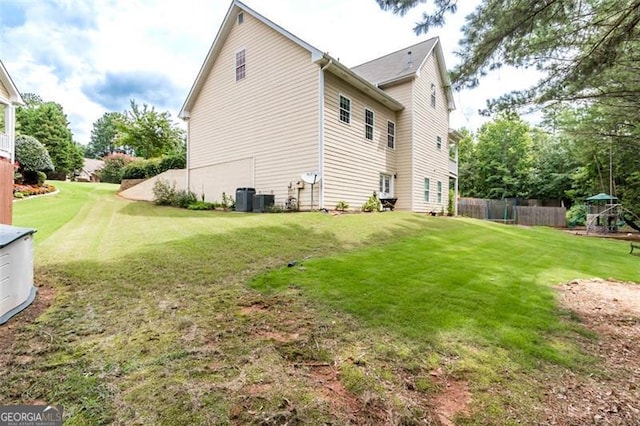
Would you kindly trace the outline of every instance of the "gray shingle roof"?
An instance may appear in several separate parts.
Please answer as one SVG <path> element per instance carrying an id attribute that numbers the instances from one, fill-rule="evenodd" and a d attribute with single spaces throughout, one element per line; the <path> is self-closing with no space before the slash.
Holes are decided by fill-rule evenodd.
<path id="1" fill-rule="evenodd" d="M 352 71 L 374 84 L 378 84 L 408 76 L 414 75 L 438 41 L 438 36 L 422 42 L 402 49 L 384 56 L 351 68 Z"/>

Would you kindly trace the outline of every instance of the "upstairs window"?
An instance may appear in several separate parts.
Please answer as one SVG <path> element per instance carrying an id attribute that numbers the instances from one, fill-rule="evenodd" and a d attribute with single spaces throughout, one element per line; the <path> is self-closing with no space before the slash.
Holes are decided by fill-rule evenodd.
<path id="1" fill-rule="evenodd" d="M 374 126 L 374 112 L 368 109 L 365 109 L 365 135 L 366 139 L 371 140 L 373 140 Z"/>
<path id="2" fill-rule="evenodd" d="M 350 123 L 351 107 L 351 100 L 341 95 L 339 97 L 339 115 L 340 121 L 348 124 Z"/>
<path id="3" fill-rule="evenodd" d="M 238 25 L 242 24 L 244 21 L 244 17 L 243 12 L 241 12 L 237 15 L 237 19 Z"/>
<path id="4" fill-rule="evenodd" d="M 391 121 L 388 121 L 387 141 L 388 147 L 389 148 L 394 149 L 395 147 L 395 132 L 396 134 L 395 127 L 395 123 Z"/>
<path id="5" fill-rule="evenodd" d="M 435 108 L 436 106 L 436 88 L 435 84 L 432 83 L 431 86 L 431 106 Z"/>
<path id="6" fill-rule="evenodd" d="M 440 136 L 437 136 L 436 139 L 436 146 L 438 150 L 441 150 L 442 146 L 442 140 Z"/>
<path id="7" fill-rule="evenodd" d="M 239 81 L 245 78 L 246 74 L 246 55 L 244 49 L 236 53 L 235 73 L 236 77 L 236 81 Z"/>

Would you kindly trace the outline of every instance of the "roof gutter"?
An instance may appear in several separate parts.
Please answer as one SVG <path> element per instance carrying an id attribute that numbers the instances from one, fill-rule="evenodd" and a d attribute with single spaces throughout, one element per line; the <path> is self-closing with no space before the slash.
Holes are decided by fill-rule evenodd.
<path id="1" fill-rule="evenodd" d="M 399 111 L 404 109 L 404 105 L 399 102 L 381 89 L 356 73 L 349 68 L 342 64 L 337 60 L 325 53 L 317 62 L 322 63 L 325 61 L 332 64 L 330 71 L 339 78 L 351 84 L 366 94 L 372 97 L 393 111 Z"/>

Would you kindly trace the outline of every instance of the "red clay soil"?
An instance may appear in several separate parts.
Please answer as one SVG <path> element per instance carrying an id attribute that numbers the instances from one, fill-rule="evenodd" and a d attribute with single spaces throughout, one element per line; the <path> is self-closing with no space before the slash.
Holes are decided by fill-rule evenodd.
<path id="1" fill-rule="evenodd" d="M 558 286 L 561 305 L 577 314 L 585 326 L 597 334 L 597 339 L 583 338 L 581 342 L 586 352 L 600 359 L 600 371 L 588 377 L 578 376 L 568 371 L 548 386 L 545 407 L 546 424 L 569 425 L 640 425 L 640 285 L 636 284 L 595 279 L 591 280 L 575 280 Z"/>

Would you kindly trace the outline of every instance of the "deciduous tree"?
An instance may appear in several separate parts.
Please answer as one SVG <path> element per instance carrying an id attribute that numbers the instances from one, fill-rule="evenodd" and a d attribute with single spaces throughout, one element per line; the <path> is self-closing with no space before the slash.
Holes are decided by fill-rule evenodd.
<path id="1" fill-rule="evenodd" d="M 131 99 L 130 106 L 130 111 L 125 112 L 124 119 L 118 123 L 118 129 L 121 135 L 120 144 L 132 147 L 135 152 L 136 156 L 147 158 L 158 157 L 167 154 L 173 154 L 184 150 L 185 141 L 184 136 L 184 131 L 173 122 L 168 112 L 158 113 L 154 107 L 150 107 L 145 103 L 141 108 Z"/>

